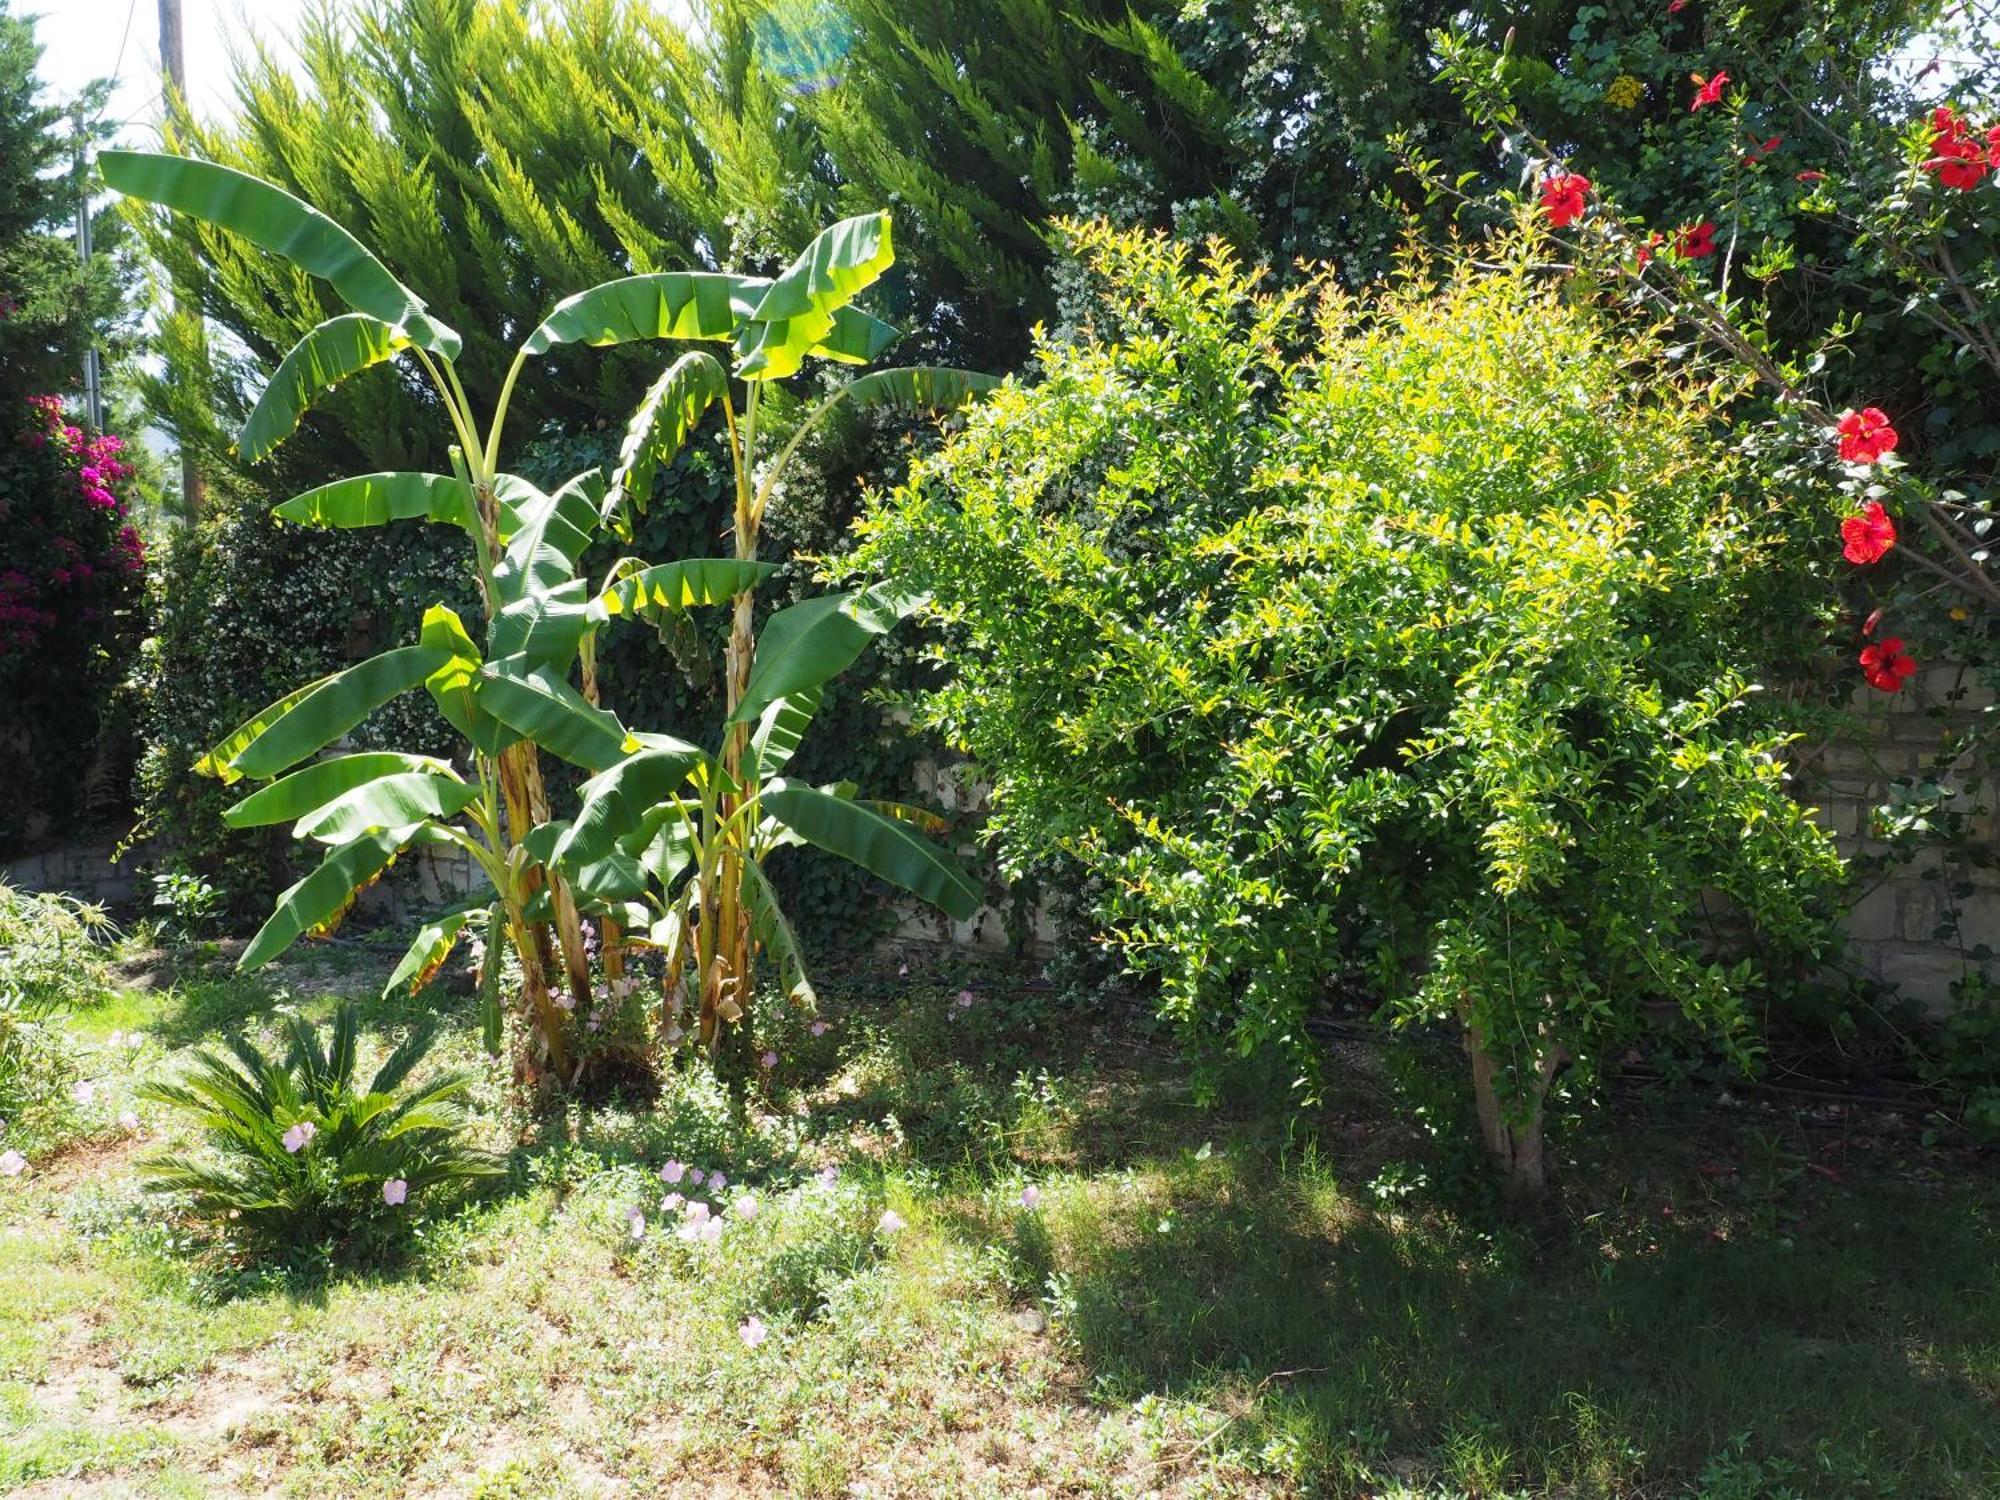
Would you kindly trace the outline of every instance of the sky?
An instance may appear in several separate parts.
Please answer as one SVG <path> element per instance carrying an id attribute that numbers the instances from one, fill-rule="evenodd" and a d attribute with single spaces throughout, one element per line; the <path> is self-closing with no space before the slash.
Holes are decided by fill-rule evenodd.
<path id="1" fill-rule="evenodd" d="M 134 146 L 154 143 L 161 99 L 158 0 L 15 0 L 15 13 L 37 17 L 37 38 L 45 48 L 39 73 L 50 96 L 69 97 L 94 78 L 115 77 L 118 81 L 111 117 L 125 123 L 121 138 Z M 272 40 L 287 36 L 307 7 L 309 0 L 182 0 L 185 49 L 190 96 L 198 117 L 210 117 L 227 110 L 230 50 L 253 32 Z"/>

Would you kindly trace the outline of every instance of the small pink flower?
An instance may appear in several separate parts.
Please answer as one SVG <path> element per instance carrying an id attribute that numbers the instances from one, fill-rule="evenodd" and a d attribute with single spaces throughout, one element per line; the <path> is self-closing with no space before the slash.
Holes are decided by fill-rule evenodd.
<path id="1" fill-rule="evenodd" d="M 684 1217 L 698 1224 L 707 1221 L 710 1217 L 710 1209 L 707 1203 L 697 1200 L 687 1200 L 684 1205 Z"/>
<path id="2" fill-rule="evenodd" d="M 628 1231 L 631 1239 L 635 1241 L 643 1239 L 646 1231 L 646 1219 L 642 1209 L 635 1206 L 628 1213 Z"/>
<path id="3" fill-rule="evenodd" d="M 815 1020 L 810 1027 L 811 1034 L 816 1038 L 824 1035 L 829 1029 L 829 1023 L 824 1020 Z"/>
<path id="4" fill-rule="evenodd" d="M 975 1002 L 975 997 L 969 989 L 963 989 L 958 994 L 956 1002 L 959 1009 L 970 1009 Z"/>
<path id="5" fill-rule="evenodd" d="M 878 1221 L 877 1230 L 884 1234 L 893 1234 L 906 1227 L 906 1222 L 894 1209 L 886 1209 Z"/>
<path id="6" fill-rule="evenodd" d="M 131 1133 L 136 1133 L 140 1127 L 140 1120 L 136 1113 L 130 1110 L 125 1110 L 119 1115 L 118 1120 L 120 1127 Z"/>
<path id="7" fill-rule="evenodd" d="M 754 1195 L 746 1193 L 737 1198 L 730 1209 L 736 1216 L 746 1221 L 756 1218 L 760 1210 L 760 1205 Z"/>
<path id="8" fill-rule="evenodd" d="M 687 1180 L 694 1185 L 699 1186 L 704 1180 L 706 1174 L 702 1168 L 694 1167 L 687 1170 Z"/>
<path id="9" fill-rule="evenodd" d="M 719 1243 L 722 1237 L 724 1227 L 721 1218 L 712 1218 L 703 1222 L 700 1227 L 700 1238 L 706 1243 L 712 1245 Z"/>
<path id="10" fill-rule="evenodd" d="M 829 1164 L 821 1168 L 817 1175 L 817 1179 L 823 1187 L 832 1188 L 837 1182 L 839 1171 L 837 1166 Z"/>
<path id="11" fill-rule="evenodd" d="M 0 1154 L 0 1175 L 11 1177 L 21 1175 L 26 1169 L 28 1164 L 26 1158 L 17 1150 L 12 1149 Z"/>
<path id="12" fill-rule="evenodd" d="M 389 1206 L 401 1206 L 406 1203 L 408 1188 L 407 1180 L 400 1178 L 385 1180 L 381 1190 L 384 1203 Z"/>
<path id="13" fill-rule="evenodd" d="M 282 1138 L 284 1149 L 289 1153 L 295 1154 L 306 1148 L 316 1133 L 316 1125 L 308 1121 L 297 1122 L 287 1130 Z"/>
<path id="14" fill-rule="evenodd" d="M 75 1084 L 72 1091 L 75 1102 L 80 1105 L 87 1105 L 93 1102 L 96 1094 L 96 1086 L 94 1082 L 87 1080 L 82 1080 Z"/>
<path id="15" fill-rule="evenodd" d="M 558 989 L 549 996 L 555 1006 L 567 1012 L 573 1012 L 575 1007 L 575 997 L 565 989 Z"/>
<path id="16" fill-rule="evenodd" d="M 663 1196 L 660 1205 L 660 1213 L 665 1214 L 675 1213 L 681 1209 L 686 1200 L 680 1193 L 671 1193 Z"/>
<path id="17" fill-rule="evenodd" d="M 774 1051 L 767 1051 L 759 1059 L 760 1067 L 767 1071 L 774 1070 L 778 1062 L 778 1054 Z"/>
<path id="18" fill-rule="evenodd" d="M 739 1336 L 747 1347 L 755 1349 L 765 1341 L 768 1331 L 765 1324 L 757 1317 L 753 1315 L 745 1320 L 739 1327 Z"/>
<path id="19" fill-rule="evenodd" d="M 1020 1196 L 1020 1203 L 1022 1207 L 1031 1211 L 1039 1208 L 1041 1201 L 1041 1191 L 1035 1184 L 1028 1184 L 1022 1190 Z"/>
<path id="20" fill-rule="evenodd" d="M 722 1171 L 716 1171 L 710 1174 L 708 1183 L 711 1193 L 719 1193 L 727 1184 L 729 1179 Z"/>
<path id="21" fill-rule="evenodd" d="M 668 1184 L 676 1184 L 680 1182 L 687 1171 L 685 1164 L 675 1158 L 667 1162 L 660 1168 L 659 1175 L 662 1181 Z M 699 1176 L 694 1180 L 699 1181 Z"/>

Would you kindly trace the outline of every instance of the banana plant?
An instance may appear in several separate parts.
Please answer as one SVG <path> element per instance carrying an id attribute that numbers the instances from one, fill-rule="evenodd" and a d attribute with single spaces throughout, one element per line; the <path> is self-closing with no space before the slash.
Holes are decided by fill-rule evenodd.
<path id="1" fill-rule="evenodd" d="M 777 848 L 808 842 L 833 852 L 965 920 L 979 908 L 981 891 L 931 839 L 941 820 L 900 803 L 858 801 L 851 786 L 810 787 L 780 776 L 815 714 L 825 686 L 918 603 L 883 589 L 811 598 L 775 613 L 757 635 L 754 579 L 735 595 L 724 669 L 727 717 L 719 747 L 709 752 L 677 740 L 657 740 L 585 783 L 577 818 L 549 836 L 549 857 L 604 915 L 617 917 L 666 954 L 662 1030 L 669 1045 L 685 1034 L 679 1018 L 688 995 L 698 995 L 697 1043 L 713 1050 L 724 1024 L 742 1021 L 751 1003 L 760 951 L 779 958 L 790 995 L 811 999 L 803 958 L 763 866 Z M 734 559 L 756 569 L 765 513 L 806 437 L 842 406 L 944 414 L 997 383 L 993 377 L 942 367 L 897 367 L 871 371 L 817 394 L 781 441 L 772 442 L 763 423 L 773 385 L 798 373 L 808 353 L 855 366 L 872 363 L 900 334 L 851 305 L 894 262 L 890 217 L 878 212 L 847 219 L 826 229 L 775 280 L 743 280 L 728 329 L 696 335 L 729 344 L 733 371 L 708 350 L 690 351 L 669 365 L 645 395 L 625 435 L 601 512 L 606 524 L 629 536 L 632 513 L 645 510 L 655 473 L 673 462 L 711 407 L 720 405 L 734 481 Z M 629 300 L 649 278 L 634 278 L 574 298 L 576 320 L 590 328 L 622 328 Z"/>
<path id="2" fill-rule="evenodd" d="M 239 452 L 254 463 L 292 432 L 318 394 L 359 371 L 405 356 L 433 386 L 453 439 L 454 473 L 382 473 L 336 480 L 278 505 L 277 515 L 303 525 L 346 528 L 415 518 L 466 532 L 485 615 L 482 644 L 451 609 L 432 606 L 416 639 L 301 688 L 261 711 L 210 750 L 196 768 L 224 781 L 269 781 L 229 810 L 234 827 L 293 823 L 295 837 L 326 846 L 323 862 L 283 894 L 239 963 L 256 968 L 307 934 L 327 930 L 402 851 L 434 844 L 462 849 L 491 883 L 491 906 L 465 906 L 424 927 L 390 983 L 422 983 L 445 959 L 463 931 L 485 925 L 488 1041 L 499 1038 L 497 932 L 520 959 L 518 1072 L 526 1079 L 572 1080 L 574 1047 L 566 1015 L 591 994 L 577 895 L 602 912 L 631 891 L 607 882 L 607 858 L 588 859 L 573 829 L 628 847 L 638 828 L 666 824 L 658 803 L 632 804 L 633 826 L 610 826 L 585 803 L 572 824 L 552 820 L 538 755 L 545 751 L 602 777 L 683 753 L 678 740 L 632 732 L 595 700 L 595 637 L 617 615 L 676 620 L 694 606 L 731 605 L 729 727 L 721 754 L 683 769 L 712 804 L 698 933 L 716 984 L 746 997 L 757 933 L 796 955 L 767 913 L 756 829 L 793 808 L 787 834 L 841 850 L 964 915 L 977 893 L 961 874 L 945 888 L 917 870 L 943 858 L 900 823 L 866 842 L 801 797 L 843 801 L 831 792 L 763 785 L 757 766 L 745 766 L 755 716 L 769 714 L 761 746 L 796 744 L 820 686 L 861 647 L 820 676 L 829 647 L 885 629 L 883 605 L 841 598 L 799 628 L 791 666 L 753 675 L 752 591 L 772 569 L 755 555 L 762 510 L 800 438 L 840 400 L 948 408 L 989 382 L 951 370 L 883 371 L 848 384 L 802 423 L 761 482 L 753 485 L 760 391 L 815 357 L 856 364 L 874 359 L 897 332 L 847 304 L 890 262 L 888 217 L 870 214 L 832 227 L 774 280 L 694 270 L 622 278 L 565 300 L 523 341 L 483 425 L 456 367 L 462 341 L 348 231 L 280 188 L 219 164 L 153 153 L 110 151 L 100 161 L 112 189 L 230 230 L 324 281 L 352 309 L 313 328 L 281 362 L 240 433 Z M 727 341 L 746 389 L 739 425 L 727 375 L 709 355 L 679 359 L 646 396 L 609 485 L 593 470 L 549 493 L 499 468 L 507 406 L 521 373 L 563 344 L 603 346 L 641 340 Z M 722 401 L 737 469 L 735 557 L 653 565 L 623 558 L 598 589 L 576 572 L 590 541 L 644 500 L 655 467 L 669 460 L 707 406 Z M 422 689 L 467 744 L 462 763 L 396 752 L 322 755 L 392 697 Z M 746 711 L 756 680 L 778 687 Z"/>

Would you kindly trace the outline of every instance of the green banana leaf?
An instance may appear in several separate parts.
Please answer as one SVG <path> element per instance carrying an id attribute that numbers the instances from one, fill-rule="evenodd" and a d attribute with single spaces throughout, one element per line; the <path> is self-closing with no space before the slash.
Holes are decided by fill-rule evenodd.
<path id="1" fill-rule="evenodd" d="M 836 313 L 884 272 L 894 260 L 890 215 L 880 211 L 843 220 L 823 230 L 765 291 L 733 340 L 739 379 L 782 379 L 798 371 L 805 358 L 833 330 Z"/>
<path id="2" fill-rule="evenodd" d="M 393 860 L 401 849 L 414 842 L 433 842 L 421 825 L 375 832 L 332 850 L 318 867 L 281 894 L 272 913 L 240 957 L 236 968 L 248 972 L 278 957 L 300 937 L 331 924 L 343 914 L 359 888 L 373 881 Z"/>
<path id="3" fill-rule="evenodd" d="M 598 599 L 606 616 L 639 614 L 652 610 L 680 610 L 694 607 L 726 604 L 778 570 L 774 563 L 740 559 L 687 559 L 614 576 Z"/>
<path id="4" fill-rule="evenodd" d="M 327 320 L 306 334 L 288 353 L 268 383 L 240 433 L 237 446 L 242 458 L 253 463 L 263 458 L 295 430 L 305 411 L 320 394 L 357 372 L 390 359 L 411 344 L 405 331 L 362 313 L 350 313 Z"/>
<path id="5" fill-rule="evenodd" d="M 956 919 L 969 920 L 982 906 L 982 890 L 951 858 L 907 826 L 848 800 L 814 788 L 778 780 L 762 789 L 760 808 L 813 844 L 836 854 L 938 906 Z"/>
<path id="6" fill-rule="evenodd" d="M 976 396 L 1000 386 L 1000 377 L 950 367 L 932 366 L 893 367 L 854 378 L 838 394 L 860 408 L 888 408 L 912 412 L 939 413 L 958 409 Z"/>
<path id="7" fill-rule="evenodd" d="M 393 649 L 307 685 L 266 708 L 210 751 L 196 764 L 196 770 L 216 775 L 227 784 L 245 775 L 258 780 L 275 776 L 337 740 L 392 698 L 421 684 L 442 662 L 442 655 L 433 648 L 417 645 Z"/>
<path id="8" fill-rule="evenodd" d="M 773 700 L 762 711 L 750 742 L 753 764 L 760 780 L 775 776 L 789 761 L 818 710 L 823 696 L 823 688 L 812 686 Z"/>
<path id="9" fill-rule="evenodd" d="M 709 763 L 712 758 L 700 748 L 665 735 L 643 734 L 635 736 L 640 748 L 580 786 L 578 810 L 570 826 L 550 851 L 550 861 L 565 869 L 573 863 L 583 863 L 608 856 L 624 833 L 634 828 L 646 811 L 682 791 L 694 769 Z"/>
<path id="10" fill-rule="evenodd" d="M 274 507 L 273 514 L 283 519 L 311 526 L 346 529 L 376 526 L 395 520 L 420 519 L 457 525 L 470 530 L 476 515 L 473 487 L 457 477 L 419 472 L 384 472 L 341 479 L 303 493 Z"/>
<path id="11" fill-rule="evenodd" d="M 900 329 L 850 306 L 837 309 L 830 328 L 807 352 L 842 364 L 867 365 L 903 336 Z"/>
<path id="12" fill-rule="evenodd" d="M 406 827 L 432 819 L 449 820 L 481 796 L 481 788 L 454 777 L 441 777 L 426 771 L 396 773 L 355 787 L 299 820 L 293 831 L 294 837 L 329 844 L 344 844 L 367 834 L 389 828 Z"/>
<path id="13" fill-rule="evenodd" d="M 462 349 L 458 334 L 427 316 L 425 304 L 342 227 L 299 199 L 272 184 L 215 163 L 157 153 L 107 149 L 97 158 L 105 181 L 114 191 L 171 208 L 239 235 L 327 281 L 350 307 L 404 331 L 414 345 L 454 360 Z"/>
<path id="14" fill-rule="evenodd" d="M 825 684 L 851 664 L 874 638 L 889 631 L 921 602 L 921 597 L 904 593 L 888 584 L 860 591 L 815 597 L 772 614 L 758 638 L 750 679 L 730 722 L 753 721 L 775 700 Z"/>
<path id="15" fill-rule="evenodd" d="M 802 1004 L 816 1005 L 817 997 L 807 973 L 800 944 L 782 908 L 777 895 L 759 863 L 752 861 L 745 865 L 744 896 L 752 918 L 753 934 L 761 945 L 777 959 L 784 979 L 787 998 Z"/>
<path id="16" fill-rule="evenodd" d="M 386 1000 L 407 984 L 411 995 L 419 993 L 448 959 L 463 929 L 483 909 L 473 907 L 442 915 L 421 928 L 384 986 L 381 994 Z"/>
<path id="17" fill-rule="evenodd" d="M 446 762 L 429 757 L 384 751 L 348 755 L 321 761 L 271 782 L 224 812 L 224 823 L 231 828 L 265 826 L 294 821 L 312 814 L 346 792 L 384 776 L 420 772 L 457 780 L 457 774 Z"/>
<path id="18" fill-rule="evenodd" d="M 627 428 L 602 512 L 607 520 L 629 505 L 643 513 L 650 499 L 654 477 L 659 468 L 672 463 L 709 404 L 728 395 L 728 375 L 721 363 L 705 351 L 693 351 L 676 360 L 646 393 Z"/>
<path id="19" fill-rule="evenodd" d="M 520 740 L 520 735 L 479 707 L 481 653 L 455 612 L 440 603 L 431 607 L 425 614 L 419 642 L 439 652 L 442 663 L 425 679 L 424 686 L 446 721 L 485 755 L 494 756 Z"/>
<path id="20" fill-rule="evenodd" d="M 496 497 L 503 506 L 503 554 L 495 567 L 495 582 L 502 600 L 510 603 L 553 588 L 573 577 L 576 563 L 598 531 L 602 477 L 595 468 L 573 477 L 550 496 L 516 475 L 500 475 L 496 482 Z"/>
<path id="21" fill-rule="evenodd" d="M 486 663 L 481 669 L 477 700 L 481 708 L 524 737 L 553 754 L 595 772 L 606 771 L 640 747 L 612 714 L 589 704 L 565 678 L 519 655 Z"/>
<path id="22" fill-rule="evenodd" d="M 605 621 L 607 611 L 602 603 L 588 596 L 588 582 L 582 579 L 573 579 L 549 589 L 533 593 L 505 604 L 489 623 L 488 654 L 495 658 L 519 655 L 565 674 L 576 659 L 583 639 Z"/>
<path id="23" fill-rule="evenodd" d="M 763 279 L 708 272 L 668 272 L 635 276 L 604 283 L 562 300 L 523 344 L 523 353 L 532 357 L 559 345 L 574 343 L 602 346 L 640 340 L 673 339 L 728 341 L 772 283 Z"/>
<path id="24" fill-rule="evenodd" d="M 485 927 L 486 948 L 479 976 L 479 993 L 482 1042 L 489 1056 L 499 1057 L 502 1045 L 503 1011 L 500 990 L 504 967 L 507 933 L 505 907 L 496 901 L 489 910 Z"/>

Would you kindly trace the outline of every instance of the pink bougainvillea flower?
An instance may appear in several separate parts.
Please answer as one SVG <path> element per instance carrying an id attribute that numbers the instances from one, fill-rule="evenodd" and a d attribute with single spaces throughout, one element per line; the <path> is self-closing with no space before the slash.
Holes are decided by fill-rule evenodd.
<path id="1" fill-rule="evenodd" d="M 316 1133 L 316 1125 L 308 1121 L 302 1121 L 294 1124 L 283 1134 L 282 1143 L 288 1153 L 296 1154 L 308 1145 Z"/>
<path id="2" fill-rule="evenodd" d="M 1870 407 L 1857 412 L 1850 409 L 1839 416 L 1835 429 L 1840 460 L 1847 463 L 1866 465 L 1874 464 L 1897 447 L 1898 435 L 1886 414 L 1879 408 Z"/>
<path id="3" fill-rule="evenodd" d="M 1697 73 L 1689 76 L 1698 87 L 1690 106 L 1690 112 L 1696 112 L 1709 105 L 1720 102 L 1730 76 L 1726 70 L 1718 70 L 1713 76 L 1705 78 Z"/>
<path id="4" fill-rule="evenodd" d="M 898 1232 L 906 1226 L 906 1222 L 894 1209 L 886 1209 L 879 1218 L 877 1227 L 879 1232 L 886 1234 L 892 1234 Z"/>
<path id="5" fill-rule="evenodd" d="M 1037 1185 L 1030 1184 L 1023 1187 L 1020 1196 L 1020 1203 L 1022 1207 L 1031 1211 L 1039 1208 L 1041 1201 L 1041 1192 Z"/>
<path id="6" fill-rule="evenodd" d="M 1870 565 L 1877 562 L 1896 545 L 1897 533 L 1894 523 L 1879 502 L 1869 501 L 1859 513 L 1845 518 L 1841 526 L 1845 558 L 1858 565 Z"/>
<path id="7" fill-rule="evenodd" d="M 739 1327 L 739 1336 L 746 1346 L 753 1349 L 757 1348 L 766 1340 L 768 1333 L 766 1326 L 758 1317 L 751 1315 Z"/>
<path id="8" fill-rule="evenodd" d="M 1904 650 L 1904 643 L 1900 637 L 1888 637 L 1864 647 L 1859 654 L 1859 663 L 1870 686 L 1881 692 L 1899 692 L 1906 680 L 1917 672 L 1919 666 Z"/>
<path id="9" fill-rule="evenodd" d="M 672 1159 L 665 1163 L 659 1170 L 659 1175 L 662 1181 L 670 1185 L 679 1183 L 687 1171 L 686 1165 L 677 1159 Z"/>
<path id="10" fill-rule="evenodd" d="M 11 1177 L 21 1175 L 27 1168 L 27 1160 L 18 1150 L 10 1149 L 0 1154 L 0 1175 Z"/>
<path id="11" fill-rule="evenodd" d="M 381 1191 L 384 1204 L 390 1206 L 402 1206 L 407 1202 L 408 1186 L 406 1179 L 395 1178 L 384 1181 Z"/>
<path id="12" fill-rule="evenodd" d="M 1690 259 L 1702 259 L 1713 255 L 1716 251 L 1715 236 L 1717 227 L 1713 221 L 1704 220 L 1694 226 L 1681 230 L 1676 237 L 1674 248 L 1681 255 Z"/>
<path id="13" fill-rule="evenodd" d="M 1588 178 L 1570 172 L 1556 172 L 1544 178 L 1541 186 L 1540 204 L 1554 228 L 1565 228 L 1582 217 L 1586 208 L 1590 184 Z"/>

